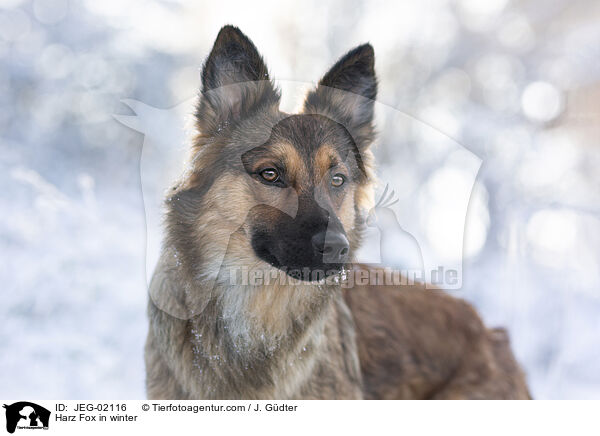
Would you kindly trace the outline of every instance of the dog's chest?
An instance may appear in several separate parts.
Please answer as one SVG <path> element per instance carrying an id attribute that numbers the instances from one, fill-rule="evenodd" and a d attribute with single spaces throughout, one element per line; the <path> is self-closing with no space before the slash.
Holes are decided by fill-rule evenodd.
<path id="1" fill-rule="evenodd" d="M 192 369 L 197 376 L 190 378 L 198 383 L 193 389 L 201 398 L 328 399 L 335 398 L 348 399 L 361 398 L 362 388 L 354 331 L 354 325 L 349 311 L 341 299 L 335 298 L 327 306 L 323 313 L 306 328 L 287 338 L 282 338 L 278 344 L 278 348 L 273 348 L 277 341 L 269 341 L 265 344 L 255 344 L 249 349 L 219 354 L 216 347 L 200 359 L 196 355 L 196 361 Z M 220 347 L 232 347 L 221 343 Z"/>

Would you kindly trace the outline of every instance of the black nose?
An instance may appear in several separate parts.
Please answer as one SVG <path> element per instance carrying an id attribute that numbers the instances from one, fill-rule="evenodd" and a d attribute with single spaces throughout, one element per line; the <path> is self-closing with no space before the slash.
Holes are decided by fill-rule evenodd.
<path id="1" fill-rule="evenodd" d="M 349 250 L 349 243 L 346 237 L 343 233 L 335 231 L 328 232 L 324 231 L 315 234 L 312 238 L 312 242 L 315 252 L 323 256 L 323 261 L 327 263 L 328 262 L 336 263 L 344 260 L 348 254 Z"/>

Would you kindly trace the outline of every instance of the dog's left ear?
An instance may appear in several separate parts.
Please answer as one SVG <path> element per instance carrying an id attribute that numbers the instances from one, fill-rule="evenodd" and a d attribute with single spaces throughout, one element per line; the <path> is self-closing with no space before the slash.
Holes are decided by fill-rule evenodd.
<path id="1" fill-rule="evenodd" d="M 344 125 L 351 135 L 359 148 L 364 149 L 371 144 L 375 136 L 375 131 L 373 123 L 374 111 L 374 103 L 377 93 L 377 81 L 374 68 L 374 50 L 370 44 L 365 44 L 355 48 L 342 57 L 323 77 L 314 91 L 309 92 L 306 98 L 303 113 L 315 113 L 327 116 Z"/>
<path id="2" fill-rule="evenodd" d="M 200 99 L 196 112 L 197 123 L 202 134 L 209 135 L 217 133 L 228 125 L 236 122 L 250 115 L 255 110 L 266 105 L 278 106 L 280 96 L 270 80 L 267 68 L 261 56 L 250 39 L 236 27 L 227 25 L 220 30 L 210 54 L 204 64 L 202 74 L 202 86 Z"/>

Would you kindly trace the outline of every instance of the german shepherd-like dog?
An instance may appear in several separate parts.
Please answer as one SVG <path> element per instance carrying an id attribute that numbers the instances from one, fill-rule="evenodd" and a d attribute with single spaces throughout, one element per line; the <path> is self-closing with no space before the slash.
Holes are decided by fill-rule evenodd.
<path id="1" fill-rule="evenodd" d="M 512 354 L 506 333 L 502 329 L 487 330 L 473 308 L 466 302 L 416 284 L 409 286 L 357 286 L 346 289 L 340 283 L 342 275 L 358 271 L 375 272 L 371 267 L 351 264 L 365 225 L 365 214 L 373 205 L 373 158 L 369 148 L 374 139 L 374 102 L 377 90 L 373 47 L 367 44 L 356 47 L 341 58 L 306 96 L 302 112 L 292 115 L 279 111 L 280 94 L 269 78 L 267 67 L 252 42 L 237 27 L 223 26 L 201 72 L 202 87 L 196 112 L 197 135 L 194 140 L 188 170 L 166 198 L 166 235 L 160 259 L 150 286 L 149 330 L 145 351 L 148 398 L 161 399 L 530 399 L 524 377 Z M 251 281 L 242 281 L 244 271 L 253 274 Z M 263 280 L 269 274 L 277 280 Z"/>

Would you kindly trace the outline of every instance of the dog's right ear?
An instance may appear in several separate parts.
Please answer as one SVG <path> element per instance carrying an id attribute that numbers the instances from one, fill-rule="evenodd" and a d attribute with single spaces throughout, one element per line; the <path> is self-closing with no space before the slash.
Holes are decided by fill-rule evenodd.
<path id="1" fill-rule="evenodd" d="M 200 99 L 196 112 L 196 118 L 198 127 L 202 135 L 212 135 L 218 132 L 248 116 L 257 109 L 269 105 L 278 107 L 280 95 L 269 78 L 267 67 L 251 40 L 236 27 L 227 25 L 220 30 L 210 54 L 204 64 L 202 74 L 202 86 Z"/>

